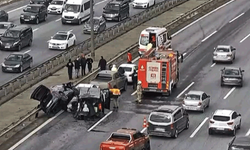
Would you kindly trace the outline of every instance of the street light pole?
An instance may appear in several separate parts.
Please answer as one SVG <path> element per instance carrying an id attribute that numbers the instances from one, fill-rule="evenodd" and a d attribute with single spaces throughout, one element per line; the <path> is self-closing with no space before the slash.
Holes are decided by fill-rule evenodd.
<path id="1" fill-rule="evenodd" d="M 95 56 L 94 43 L 94 24 L 93 19 L 94 13 L 93 9 L 94 5 L 93 7 L 93 1 L 95 0 L 90 0 L 90 18 L 91 32 L 91 56 L 93 60 L 95 60 Z"/>

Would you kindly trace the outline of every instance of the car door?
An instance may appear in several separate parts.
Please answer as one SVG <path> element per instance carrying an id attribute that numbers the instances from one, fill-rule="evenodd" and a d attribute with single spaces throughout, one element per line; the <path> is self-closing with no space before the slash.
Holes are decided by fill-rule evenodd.
<path id="1" fill-rule="evenodd" d="M 114 73 L 113 77 L 115 85 L 117 88 L 121 89 L 121 84 L 119 80 L 120 79 L 118 73 Z"/>
<path id="2" fill-rule="evenodd" d="M 71 32 L 68 37 L 68 40 L 69 46 L 72 46 L 74 42 L 73 34 Z"/>
<path id="3" fill-rule="evenodd" d="M 22 31 L 21 31 L 20 35 L 20 39 L 21 43 L 20 41 L 21 45 L 21 48 L 25 47 L 27 45 L 27 41 L 26 36 L 27 36 L 24 31 L 26 30 Z"/>
<path id="4" fill-rule="evenodd" d="M 234 47 L 230 46 L 230 49 L 233 54 L 233 57 L 235 57 L 235 51 L 236 49 Z"/>
<path id="5" fill-rule="evenodd" d="M 121 12 L 121 18 L 124 19 L 126 15 L 126 3 L 123 3 L 121 6 L 120 10 Z"/>
<path id="6" fill-rule="evenodd" d="M 179 132 L 184 128 L 183 117 L 181 110 L 180 108 L 174 115 L 174 123 L 176 128 Z"/>
<path id="7" fill-rule="evenodd" d="M 103 32 L 106 28 L 106 22 L 104 18 L 101 18 L 102 30 Z"/>
<path id="8" fill-rule="evenodd" d="M 133 150 L 142 150 L 143 147 L 141 146 L 143 146 L 142 143 L 139 132 L 135 132 L 137 133 L 133 134 L 134 143 L 134 147 Z"/>
<path id="9" fill-rule="evenodd" d="M 28 68 L 30 64 L 29 59 L 30 58 L 28 54 L 24 54 L 23 57 L 23 67 L 24 69 Z"/>
<path id="10" fill-rule="evenodd" d="M 202 106 L 205 108 L 207 105 L 207 100 L 208 102 L 207 97 L 207 96 L 204 92 L 202 95 Z"/>
<path id="11" fill-rule="evenodd" d="M 122 89 L 124 87 L 125 83 L 125 82 L 127 78 L 125 75 L 125 74 L 118 73 L 120 74 L 118 74 L 119 76 L 119 82 L 121 83 L 119 83 Z"/>
<path id="12" fill-rule="evenodd" d="M 240 118 L 239 120 L 240 116 L 239 118 L 236 112 L 233 112 L 232 117 L 233 122 L 234 120 L 234 126 L 237 126 L 239 124 Z"/>

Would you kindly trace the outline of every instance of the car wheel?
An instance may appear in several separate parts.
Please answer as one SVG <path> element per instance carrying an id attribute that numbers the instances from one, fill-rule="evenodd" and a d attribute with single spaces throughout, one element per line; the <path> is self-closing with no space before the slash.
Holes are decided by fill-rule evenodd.
<path id="1" fill-rule="evenodd" d="M 19 70 L 21 74 L 23 71 L 23 66 L 20 66 L 20 70 Z"/>
<path id="2" fill-rule="evenodd" d="M 178 138 L 178 134 L 179 134 L 177 129 L 176 129 L 174 134 L 174 138 Z"/>
<path id="3" fill-rule="evenodd" d="M 147 8 L 149 8 L 149 4 L 147 4 Z"/>
<path id="4" fill-rule="evenodd" d="M 150 142 L 149 142 L 147 143 L 146 143 L 143 150 L 150 150 Z"/>
<path id="5" fill-rule="evenodd" d="M 33 61 L 31 61 L 29 67 L 30 68 L 34 67 L 33 66 Z"/>
<path id="6" fill-rule="evenodd" d="M 73 46 L 77 45 L 76 44 L 76 41 L 74 41 Z"/>
<path id="7" fill-rule="evenodd" d="M 64 26 L 65 22 L 63 21 L 61 21 Z"/>
<path id="8" fill-rule="evenodd" d="M 225 86 L 224 85 L 222 81 L 221 83 L 221 87 Z"/>
<path id="9" fill-rule="evenodd" d="M 201 111 L 203 114 L 205 111 L 205 107 L 203 107 Z"/>
<path id="10" fill-rule="evenodd" d="M 81 19 L 79 19 L 78 24 L 79 25 L 81 25 L 82 22 Z"/>
<path id="11" fill-rule="evenodd" d="M 213 64 L 216 63 L 213 59 L 212 62 Z"/>
<path id="12" fill-rule="evenodd" d="M 68 43 L 66 46 L 66 51 L 68 48 Z"/>
<path id="13" fill-rule="evenodd" d="M 243 82 L 241 82 L 241 85 L 240 83 L 239 87 L 243 87 Z"/>
<path id="14" fill-rule="evenodd" d="M 44 21 L 46 21 L 47 17 L 47 15 L 44 16 Z"/>
<path id="15" fill-rule="evenodd" d="M 154 7 L 155 4 L 155 0 L 153 5 Z"/>
<path id="16" fill-rule="evenodd" d="M 235 136 L 236 134 L 236 128 L 234 128 L 234 130 L 232 132 L 232 136 Z"/>
<path id="17" fill-rule="evenodd" d="M 207 105 L 207 108 L 209 108 L 210 102 L 210 100 Z"/>
<path id="18" fill-rule="evenodd" d="M 237 128 L 238 129 L 242 128 L 241 127 L 241 119 L 240 122 Z"/>
<path id="19" fill-rule="evenodd" d="M 123 90 L 126 91 L 127 89 L 127 83 L 128 85 L 127 80 L 124 84 Z"/>
<path id="20" fill-rule="evenodd" d="M 21 45 L 18 46 L 18 51 L 21 51 Z"/>
<path id="21" fill-rule="evenodd" d="M 209 135 L 213 135 L 213 132 L 210 128 L 208 131 Z"/>
<path id="22" fill-rule="evenodd" d="M 190 128 L 189 127 L 189 119 L 186 124 L 185 130 L 186 129 Z"/>
<path id="23" fill-rule="evenodd" d="M 32 41 L 31 38 L 28 44 L 29 48 L 32 44 Z"/>
<path id="24" fill-rule="evenodd" d="M 119 16 L 118 18 L 118 22 L 120 22 L 121 21 L 121 17 Z"/>
<path id="25" fill-rule="evenodd" d="M 36 24 L 39 24 L 39 18 L 36 18 Z"/>
<path id="26" fill-rule="evenodd" d="M 20 20 L 20 24 L 24 24 L 24 21 Z"/>

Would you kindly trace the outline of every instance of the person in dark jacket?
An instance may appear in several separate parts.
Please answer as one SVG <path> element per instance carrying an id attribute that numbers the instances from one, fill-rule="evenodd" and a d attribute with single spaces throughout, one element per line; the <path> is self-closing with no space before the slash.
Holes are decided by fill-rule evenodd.
<path id="1" fill-rule="evenodd" d="M 80 57 L 78 56 L 76 60 L 74 62 L 75 71 L 76 75 L 76 78 L 79 78 L 80 62 Z"/>
<path id="2" fill-rule="evenodd" d="M 68 68 L 68 72 L 69 80 L 72 80 L 73 69 L 74 65 L 71 60 L 70 58 L 69 61 L 66 66 Z"/>
<path id="3" fill-rule="evenodd" d="M 81 70 L 81 74 L 82 76 L 86 75 L 85 68 L 86 70 L 86 59 L 84 54 L 83 53 L 80 59 Z"/>
<path id="4" fill-rule="evenodd" d="M 92 71 L 92 67 L 93 59 L 89 56 L 91 55 L 89 55 L 86 61 L 88 67 L 88 71 L 91 72 Z"/>
<path id="5" fill-rule="evenodd" d="M 100 70 L 106 70 L 107 61 L 106 63 L 106 61 L 103 57 L 102 55 L 101 58 L 99 62 L 98 67 L 100 67 Z"/>
<path id="6" fill-rule="evenodd" d="M 137 85 L 138 80 L 137 82 L 138 78 L 137 77 L 137 72 L 134 68 L 134 71 L 132 75 L 132 79 L 133 89 L 136 89 Z"/>

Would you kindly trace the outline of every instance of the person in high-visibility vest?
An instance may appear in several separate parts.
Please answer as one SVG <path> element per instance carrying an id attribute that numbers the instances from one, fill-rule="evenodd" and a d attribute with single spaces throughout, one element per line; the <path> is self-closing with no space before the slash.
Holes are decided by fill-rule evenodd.
<path id="1" fill-rule="evenodd" d="M 132 55 L 129 51 L 127 54 L 127 63 L 130 63 L 131 65 L 132 61 Z"/>
<path id="2" fill-rule="evenodd" d="M 142 90 L 141 81 L 138 81 L 137 88 L 137 100 L 135 100 L 139 103 L 141 103 L 142 95 Z"/>
<path id="3" fill-rule="evenodd" d="M 110 88 L 111 96 L 110 97 L 113 101 L 114 107 L 113 105 L 114 110 L 118 110 L 119 104 L 119 97 L 121 94 L 120 90 L 116 88 L 112 88 L 111 90 Z"/>

